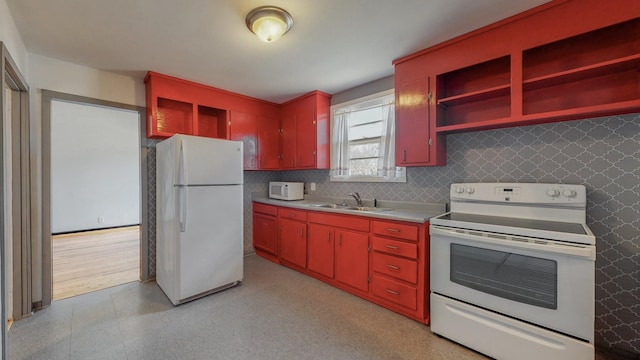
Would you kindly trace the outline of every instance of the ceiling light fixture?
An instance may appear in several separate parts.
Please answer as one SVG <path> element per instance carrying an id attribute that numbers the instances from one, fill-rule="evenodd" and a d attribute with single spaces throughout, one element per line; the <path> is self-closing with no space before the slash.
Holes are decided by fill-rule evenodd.
<path id="1" fill-rule="evenodd" d="M 246 24 L 250 31 L 263 41 L 268 43 L 276 41 L 283 35 L 289 31 L 293 24 L 293 19 L 288 12 L 281 8 L 273 6 L 261 6 L 250 11 L 247 15 L 246 20 Z"/>

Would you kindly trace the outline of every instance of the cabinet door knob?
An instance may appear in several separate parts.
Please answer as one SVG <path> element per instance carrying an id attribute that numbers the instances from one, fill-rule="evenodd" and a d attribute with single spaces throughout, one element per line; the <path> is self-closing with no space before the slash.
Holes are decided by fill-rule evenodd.
<path id="1" fill-rule="evenodd" d="M 402 154 L 402 161 L 405 162 L 406 162 L 406 151 L 407 150 L 403 149 Z"/>

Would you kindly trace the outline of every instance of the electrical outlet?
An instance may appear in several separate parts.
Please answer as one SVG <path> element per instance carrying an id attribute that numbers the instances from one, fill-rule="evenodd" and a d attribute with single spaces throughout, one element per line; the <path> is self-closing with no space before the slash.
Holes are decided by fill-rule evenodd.
<path id="1" fill-rule="evenodd" d="M 316 183 L 312 182 L 310 184 L 310 189 L 311 191 L 315 191 L 316 189 Z"/>
<path id="2" fill-rule="evenodd" d="M 98 223 L 104 223 L 104 218 L 102 217 L 98 217 Z"/>

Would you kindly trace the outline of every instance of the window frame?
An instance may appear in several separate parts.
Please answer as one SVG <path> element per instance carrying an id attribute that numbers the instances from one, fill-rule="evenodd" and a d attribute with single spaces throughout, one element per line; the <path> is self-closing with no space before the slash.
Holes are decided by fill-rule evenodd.
<path id="1" fill-rule="evenodd" d="M 335 176 L 330 171 L 330 182 L 361 182 L 384 183 L 406 183 L 406 167 L 396 166 L 398 176 L 394 177 L 386 176 L 364 175 Z M 392 97 L 394 101 L 394 110 L 395 108 L 395 89 L 390 89 L 344 102 L 330 106 L 330 126 L 333 128 L 335 112 L 341 109 L 377 100 L 378 99 Z M 332 135 L 331 131 L 330 140 L 330 150 L 333 155 L 334 149 Z"/>

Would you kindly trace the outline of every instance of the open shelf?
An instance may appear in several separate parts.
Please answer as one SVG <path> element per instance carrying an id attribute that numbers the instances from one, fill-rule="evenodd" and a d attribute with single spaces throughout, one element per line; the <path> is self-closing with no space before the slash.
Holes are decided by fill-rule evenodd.
<path id="1" fill-rule="evenodd" d="M 175 134 L 173 133 L 190 134 L 193 132 L 193 104 L 184 102 L 160 97 L 157 97 L 157 117 L 156 124 L 157 132 L 163 134 Z"/>
<path id="2" fill-rule="evenodd" d="M 451 106 L 460 105 L 471 102 L 480 101 L 493 98 L 500 97 L 504 96 L 509 94 L 511 88 L 509 84 L 503 85 L 467 93 L 440 99 L 437 101 L 437 105 L 446 107 Z"/>
<path id="3" fill-rule="evenodd" d="M 437 99 L 442 100 L 454 97 L 463 97 L 469 94 L 480 93 L 498 87 L 509 86 L 511 82 L 510 59 L 510 55 L 470 66 L 443 74 L 438 75 L 436 79 L 437 85 Z"/>
<path id="4" fill-rule="evenodd" d="M 462 101 L 456 103 L 452 102 L 445 106 L 438 106 L 436 109 L 436 131 L 437 129 L 454 125 L 461 126 L 468 126 L 472 127 L 477 122 L 482 122 L 494 119 L 508 118 L 511 114 L 511 98 L 509 88 L 494 91 L 491 97 L 482 96 L 478 96 L 476 101 L 469 101 L 468 98 Z"/>
<path id="5" fill-rule="evenodd" d="M 640 19 L 634 19 L 523 51 L 523 76 L 522 115 L 546 114 L 552 116 L 557 112 L 581 113 L 589 117 L 601 106 L 614 109 L 616 105 L 640 99 Z"/>
<path id="6" fill-rule="evenodd" d="M 639 18 L 606 27 L 523 51 L 523 78 L 525 82 L 535 79 L 562 73 L 592 66 L 604 65 L 610 62 L 634 56 L 640 53 L 640 18 Z"/>
<path id="7" fill-rule="evenodd" d="M 195 135 L 200 136 L 214 138 L 220 138 L 224 139 L 227 138 L 227 112 L 224 110 L 198 105 L 197 132 Z"/>
<path id="8" fill-rule="evenodd" d="M 633 55 L 585 66 L 524 80 L 523 82 L 525 89 L 529 90 L 549 86 L 553 86 L 565 82 L 572 82 L 619 72 L 625 72 L 640 68 L 640 54 Z"/>
<path id="9" fill-rule="evenodd" d="M 450 126 L 463 127 L 476 122 L 481 122 L 493 119 L 510 117 L 511 107 L 511 59 L 509 55 L 498 58 L 442 74 L 436 76 L 436 128 L 445 128 Z"/>
<path id="10" fill-rule="evenodd" d="M 488 120 L 476 121 L 472 123 L 463 123 L 452 125 L 440 126 L 436 128 L 436 133 L 452 133 L 474 131 L 491 129 L 498 128 L 506 126 L 510 126 L 510 123 L 514 120 L 510 117 L 504 117 L 502 118 L 495 118 Z"/>

